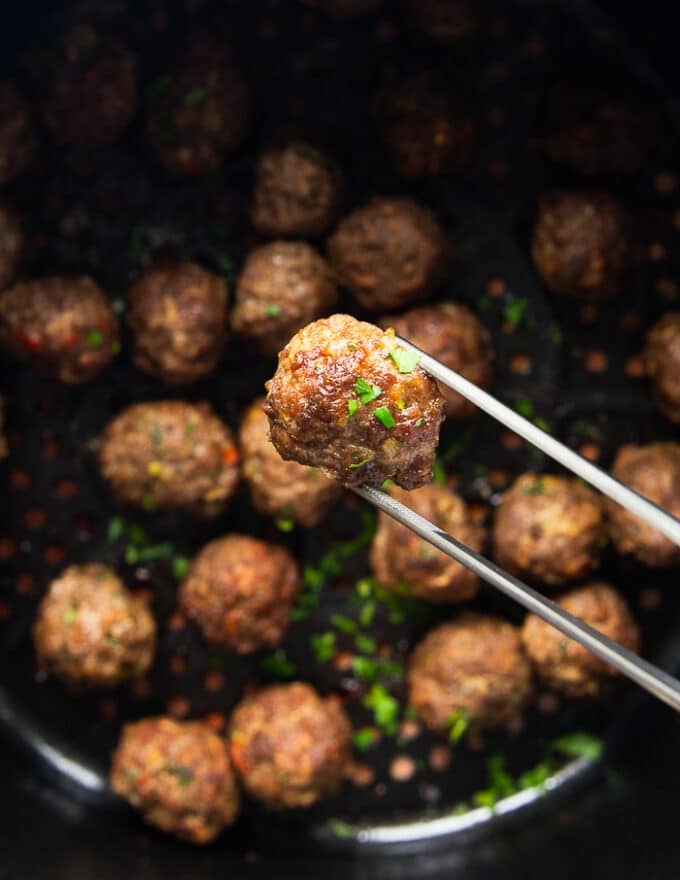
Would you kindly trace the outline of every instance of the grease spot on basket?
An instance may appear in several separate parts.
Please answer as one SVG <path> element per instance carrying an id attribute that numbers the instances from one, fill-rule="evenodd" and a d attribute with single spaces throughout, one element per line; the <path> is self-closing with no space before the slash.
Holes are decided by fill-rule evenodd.
<path id="1" fill-rule="evenodd" d="M 77 493 L 79 488 L 76 480 L 69 477 L 63 477 L 56 482 L 54 489 L 54 494 L 56 498 L 66 501 L 72 499 Z"/>
<path id="2" fill-rule="evenodd" d="M 46 512 L 43 508 L 33 507 L 25 509 L 24 516 L 24 521 L 27 527 L 34 530 L 39 530 L 45 525 L 47 518 Z"/>
<path id="3" fill-rule="evenodd" d="M 392 779 L 399 782 L 404 782 L 410 780 L 414 775 L 416 771 L 416 763 L 409 755 L 397 755 L 391 762 L 389 771 Z"/>
<path id="4" fill-rule="evenodd" d="M 17 548 L 16 542 L 10 537 L 2 536 L 4 537 L 0 537 L 0 559 L 8 560 L 15 555 Z"/>
<path id="5" fill-rule="evenodd" d="M 177 695 L 172 697 L 168 700 L 166 705 L 167 711 L 170 715 L 176 718 L 184 718 L 189 714 L 190 708 L 189 700 L 184 695 Z"/>
<path id="6" fill-rule="evenodd" d="M 9 481 L 12 488 L 17 491 L 25 491 L 31 486 L 31 478 L 29 472 L 22 468 L 16 468 L 11 471 L 9 478 Z"/>
<path id="7" fill-rule="evenodd" d="M 435 745 L 430 751 L 428 760 L 431 768 L 436 771 L 444 771 L 450 766 L 453 756 L 452 750 L 447 745 Z"/>

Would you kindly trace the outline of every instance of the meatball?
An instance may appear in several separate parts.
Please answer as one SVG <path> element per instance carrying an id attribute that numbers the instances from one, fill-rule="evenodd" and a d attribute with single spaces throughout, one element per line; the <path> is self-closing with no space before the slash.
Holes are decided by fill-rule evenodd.
<path id="1" fill-rule="evenodd" d="M 324 234 L 337 219 L 344 188 L 344 176 L 337 162 L 328 154 L 312 143 L 299 139 L 279 142 L 264 150 L 258 157 L 255 168 L 255 180 L 250 209 L 250 219 L 254 227 L 260 234 L 271 237 L 291 236 L 314 237 Z"/>
<path id="2" fill-rule="evenodd" d="M 147 509 L 181 511 L 204 517 L 217 516 L 223 511 L 238 482 L 238 454 L 229 429 L 214 413 L 209 403 L 193 404 L 181 401 L 161 401 L 130 405 L 107 424 L 99 450 L 99 461 L 102 475 L 122 501 Z"/>
<path id="3" fill-rule="evenodd" d="M 231 756 L 243 785 L 251 796 L 272 809 L 308 807 L 338 789 L 351 756 L 350 743 L 351 728 L 348 718 L 336 698 L 322 698 L 308 684 L 296 682 L 291 684 L 270 686 L 243 700 L 235 709 L 230 722 L 229 741 Z"/>
<path id="4" fill-rule="evenodd" d="M 680 517 L 680 443 L 655 443 L 644 446 L 627 445 L 620 448 L 613 463 L 612 475 L 675 517 Z M 680 548 L 660 532 L 615 502 L 605 498 L 604 503 L 608 519 L 609 535 L 619 553 L 632 555 L 645 564 L 652 567 L 668 567 L 680 564 Z"/>
<path id="5" fill-rule="evenodd" d="M 192 262 L 176 262 L 148 269 L 130 289 L 128 319 L 134 338 L 134 363 L 141 369 L 171 384 L 191 383 L 211 373 L 222 356 L 227 336 L 227 285 L 221 277 Z"/>
<path id="6" fill-rule="evenodd" d="M 384 332 L 372 325 L 341 314 L 314 322 L 298 332 L 280 354 L 277 372 L 267 385 L 268 393 L 264 408 L 270 420 L 270 437 L 283 459 L 318 467 L 327 475 L 349 486 L 362 484 L 380 486 L 387 477 L 408 490 L 431 481 L 436 446 L 443 416 L 443 399 L 434 380 L 396 342 L 392 331 Z"/>
<path id="7" fill-rule="evenodd" d="M 143 719 L 124 726 L 121 738 L 113 755 L 110 776 L 111 788 L 142 812 L 147 823 L 192 843 L 203 844 L 210 842 L 227 826 L 234 822 L 240 807 L 240 797 L 225 742 L 203 723 L 195 721 L 178 721 L 163 716 Z"/>
<path id="8" fill-rule="evenodd" d="M 552 475 L 541 475 L 529 472 L 519 477 L 504 495 L 496 513 L 493 529 L 495 560 L 514 575 L 523 576 L 542 584 L 559 585 L 588 576 L 599 565 L 599 556 L 605 535 L 605 525 L 600 495 L 576 480 Z"/>
<path id="9" fill-rule="evenodd" d="M 49 82 L 49 90 L 43 105 L 44 121 L 57 142 L 84 147 L 112 144 L 128 125 L 137 110 L 138 59 L 135 53 L 117 39 L 103 35 L 90 25 L 80 24 L 75 26 L 64 35 L 59 52 L 54 56 Z"/>
<path id="10" fill-rule="evenodd" d="M 461 601 L 473 598 L 478 591 L 478 577 L 462 565 L 435 548 L 382 511 L 378 518 L 378 528 L 370 550 L 370 564 L 376 578 L 385 587 L 436 603 Z M 463 499 L 443 486 L 431 484 L 410 492 L 392 487 L 389 494 L 473 550 L 480 551 L 485 540 L 485 530 L 474 523 Z"/>
<path id="11" fill-rule="evenodd" d="M 432 211 L 407 198 L 391 198 L 379 197 L 371 200 L 343 219 L 328 241 L 328 253 L 341 281 L 352 293 L 361 306 L 375 310 L 398 308 L 429 295 L 442 278 L 448 265 L 449 244 L 444 232 Z"/>
<path id="12" fill-rule="evenodd" d="M 447 45 L 455 45 L 475 33 L 483 22 L 486 11 L 486 3 L 481 3 L 477 0 L 405 0 L 404 9 L 407 22 L 414 29 L 435 42 Z"/>
<path id="13" fill-rule="evenodd" d="M 266 514 L 292 519 L 301 525 L 311 527 L 319 522 L 339 496 L 341 488 L 337 482 L 324 476 L 315 468 L 306 467 L 293 461 L 284 462 L 269 438 L 269 421 L 263 409 L 264 397 L 255 401 L 246 412 L 240 428 L 241 473 L 248 485 L 253 503 L 256 509 Z"/>
<path id="14" fill-rule="evenodd" d="M 348 20 L 365 14 L 369 14 L 377 11 L 383 0 L 302 0 L 306 5 L 320 8 L 338 20 Z"/>
<path id="15" fill-rule="evenodd" d="M 386 86 L 379 94 L 376 101 L 376 117 L 381 136 L 396 171 L 407 179 L 461 172 L 472 162 L 477 142 L 478 129 L 476 120 L 465 102 L 434 74 L 428 71 L 406 76 Z"/>
<path id="16" fill-rule="evenodd" d="M 410 659 L 407 676 L 410 703 L 428 729 L 446 733 L 454 721 L 461 719 L 473 728 L 486 728 L 510 723 L 519 716 L 531 693 L 531 667 L 522 649 L 517 628 L 502 620 L 480 614 L 465 613 L 453 621 L 442 624 L 431 630 L 417 646 Z"/>
<path id="17" fill-rule="evenodd" d="M 0 184 L 4 184 L 20 175 L 32 163 L 37 147 L 37 141 L 28 106 L 21 96 L 9 82 L 0 82 Z"/>
<path id="18" fill-rule="evenodd" d="M 300 578 L 297 564 L 288 550 L 245 535 L 230 535 L 208 543 L 193 561 L 179 592 L 179 604 L 186 616 L 196 624 L 210 644 L 242 654 L 248 654 L 280 642 L 289 623 L 291 607 L 300 587 Z"/>
<path id="19" fill-rule="evenodd" d="M 399 315 L 386 317 L 381 322 L 382 326 L 392 326 L 398 335 L 406 339 L 481 388 L 488 388 L 491 383 L 493 372 L 493 351 L 489 335 L 475 315 L 464 306 L 450 302 L 443 302 L 435 305 L 418 307 Z M 450 418 L 459 420 L 468 418 L 476 412 L 476 407 L 460 394 L 444 386 L 441 390 L 445 400 L 446 415 Z"/>
<path id="20" fill-rule="evenodd" d="M 538 676 L 553 689 L 572 697 L 598 697 L 610 678 L 619 674 L 615 669 L 609 666 L 589 651 L 534 614 L 528 614 L 521 631 L 522 642 Z M 558 605 L 605 635 L 633 651 L 637 651 L 639 647 L 639 630 L 623 597 L 611 585 L 601 582 L 591 582 L 560 597 L 557 601 Z"/>
<path id="21" fill-rule="evenodd" d="M 147 125 L 148 135 L 152 149 L 161 163 L 171 172 L 189 175 L 207 174 L 218 169 L 226 156 L 240 145 L 245 137 L 249 120 L 249 102 L 247 88 L 239 72 L 234 68 L 230 54 L 225 47 L 206 42 L 197 42 L 190 47 L 182 64 L 176 73 L 160 78 L 151 89 Z"/>
<path id="22" fill-rule="evenodd" d="M 262 353 L 275 357 L 297 330 L 332 309 L 337 299 L 337 288 L 327 262 L 309 245 L 303 242 L 288 242 L 278 241 L 254 249 L 247 258 L 237 284 L 231 324 L 234 331 L 255 341 Z"/>
<path id="23" fill-rule="evenodd" d="M 148 670 L 153 660 L 156 631 L 155 622 L 145 602 L 128 591 L 113 570 L 103 565 L 92 563 L 71 566 L 49 585 L 48 591 L 39 606 L 33 634 L 38 666 L 70 684 L 89 686 L 113 686 L 126 679 L 143 674 Z"/>
<path id="24" fill-rule="evenodd" d="M 14 280 L 18 266 L 23 256 L 26 246 L 26 240 L 20 216 L 7 202 L 0 201 L 0 292 L 8 287 Z"/>
<path id="25" fill-rule="evenodd" d="M 543 196 L 540 201 L 531 244 L 531 254 L 538 273 L 545 284 L 552 292 L 593 300 L 615 296 L 621 291 L 637 261 L 637 250 L 631 215 L 616 199 L 605 193 L 582 191 L 558 191 Z"/>
<path id="26" fill-rule="evenodd" d="M 671 312 L 664 315 L 651 329 L 647 335 L 643 356 L 645 370 L 651 381 L 655 399 L 660 410 L 673 422 L 680 423 L 680 312 Z"/>
<path id="27" fill-rule="evenodd" d="M 18 284 L 0 293 L 0 345 L 13 357 L 30 363 L 40 372 L 66 383 L 79 383 L 92 379 L 105 369 L 119 350 L 119 324 L 104 293 L 90 276 L 71 277 L 50 276 Z"/>

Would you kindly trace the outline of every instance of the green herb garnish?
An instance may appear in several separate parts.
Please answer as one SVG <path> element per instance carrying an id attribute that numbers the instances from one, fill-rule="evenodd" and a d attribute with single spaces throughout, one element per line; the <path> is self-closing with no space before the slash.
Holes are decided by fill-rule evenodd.
<path id="1" fill-rule="evenodd" d="M 118 516 L 113 518 L 109 521 L 107 533 L 107 539 L 109 543 L 113 543 L 119 539 L 123 534 L 125 530 L 125 521 L 122 517 Z"/>
<path id="2" fill-rule="evenodd" d="M 360 751 L 366 751 L 374 745 L 376 741 L 376 735 L 375 730 L 371 727 L 364 727 L 354 732 L 352 739 L 353 745 Z"/>
<path id="3" fill-rule="evenodd" d="M 448 737 L 451 744 L 457 744 L 466 731 L 469 723 L 466 710 L 456 710 L 450 714 L 446 720 L 446 724 L 449 732 Z"/>
<path id="4" fill-rule="evenodd" d="M 288 533 L 292 531 L 295 527 L 295 523 L 293 519 L 289 518 L 278 518 L 276 521 L 276 526 L 278 530 L 284 533 Z"/>
<path id="5" fill-rule="evenodd" d="M 412 373 L 414 369 L 421 357 L 420 353 L 397 347 L 389 351 L 389 356 L 393 361 L 400 373 L 408 374 Z"/>
<path id="6" fill-rule="evenodd" d="M 380 407 L 375 410 L 373 414 L 377 420 L 381 422 L 385 428 L 390 429 L 394 428 L 396 422 L 391 412 L 388 407 Z"/>
<path id="7" fill-rule="evenodd" d="M 187 768 L 176 765 L 166 765 L 163 769 L 168 773 L 177 779 L 181 787 L 186 787 L 194 780 L 193 772 Z"/>
<path id="8" fill-rule="evenodd" d="M 280 306 L 276 304 L 270 303 L 272 304 L 266 304 L 264 308 L 264 312 L 267 317 L 276 317 L 280 314 L 281 310 Z"/>
<path id="9" fill-rule="evenodd" d="M 312 635 L 310 638 L 310 646 L 318 662 L 322 663 L 330 661 L 334 657 L 336 646 L 336 637 L 335 633 L 329 631 L 324 633 Z"/>
<path id="10" fill-rule="evenodd" d="M 354 644 L 357 649 L 363 653 L 370 654 L 374 653 L 377 648 L 377 644 L 373 638 L 363 633 L 357 633 L 354 638 Z"/>
<path id="11" fill-rule="evenodd" d="M 184 556 L 179 555 L 174 557 L 172 563 L 174 577 L 178 580 L 182 580 L 187 574 L 190 564 L 190 560 Z"/>
<path id="12" fill-rule="evenodd" d="M 103 340 L 103 335 L 100 330 L 93 329 L 88 332 L 86 337 L 88 345 L 92 347 L 101 347 Z"/>
<path id="13" fill-rule="evenodd" d="M 530 304 L 528 299 L 523 297 L 511 297 L 508 302 L 504 305 L 503 312 L 504 319 L 515 328 L 520 324 L 525 317 L 529 318 L 528 313 Z M 527 319 L 527 324 L 533 323 Z"/>
<path id="14" fill-rule="evenodd" d="M 347 405 L 348 413 L 348 417 L 351 418 L 355 415 L 359 407 L 359 403 L 356 399 L 352 398 L 353 399 L 348 400 Z"/>
<path id="15" fill-rule="evenodd" d="M 195 86 L 187 92 L 184 99 L 186 104 L 193 105 L 198 104 L 204 100 L 206 96 L 206 89 L 200 86 Z"/>
<path id="16" fill-rule="evenodd" d="M 399 703 L 381 684 L 376 683 L 371 686 L 368 694 L 363 698 L 362 703 L 366 708 L 372 711 L 376 723 L 387 735 L 393 735 L 397 733 L 398 729 Z"/>
<path id="17" fill-rule="evenodd" d="M 598 760 L 602 755 L 604 746 L 601 739 L 588 733 L 582 732 L 573 732 L 562 735 L 552 742 L 552 750 L 566 756 L 573 757 L 582 757 L 591 760 Z"/>
<path id="18" fill-rule="evenodd" d="M 75 621 L 77 614 L 77 608 L 72 606 L 67 609 L 64 613 L 63 618 L 64 623 L 69 624 Z"/>
<path id="19" fill-rule="evenodd" d="M 330 621 L 333 626 L 347 634 L 354 634 L 358 628 L 356 621 L 343 615 L 336 614 L 331 616 Z"/>
<path id="20" fill-rule="evenodd" d="M 366 404 L 371 402 L 381 395 L 382 390 L 379 386 L 370 384 L 365 379 L 358 377 L 354 386 L 354 389 L 362 404 Z"/>
<path id="21" fill-rule="evenodd" d="M 295 664 L 288 659 L 283 648 L 278 650 L 262 659 L 260 663 L 260 668 L 265 671 L 283 678 L 291 678 L 295 676 L 297 670 Z"/>
<path id="22" fill-rule="evenodd" d="M 363 466 L 369 463 L 373 460 L 372 457 L 368 457 L 356 463 L 351 463 L 349 466 L 350 469 L 355 469 Z"/>

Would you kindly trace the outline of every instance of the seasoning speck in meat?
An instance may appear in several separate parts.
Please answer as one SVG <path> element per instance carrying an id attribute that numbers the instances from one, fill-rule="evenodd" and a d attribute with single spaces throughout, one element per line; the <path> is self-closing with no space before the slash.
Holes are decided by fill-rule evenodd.
<path id="1" fill-rule="evenodd" d="M 227 285 L 221 277 L 192 262 L 178 262 L 154 267 L 145 272 L 130 289 L 128 320 L 134 338 L 134 362 L 139 368 L 172 384 L 191 383 L 211 373 L 222 356 L 227 336 Z"/>
<path id="2" fill-rule="evenodd" d="M 428 296 L 440 281 L 447 267 L 449 252 L 449 243 L 434 214 L 427 208 L 408 198 L 377 197 L 357 209 L 342 220 L 328 242 L 328 254 L 342 284 L 347 287 L 362 306 L 376 310 L 396 309 Z"/>
<path id="3" fill-rule="evenodd" d="M 229 429 L 215 414 L 209 404 L 193 404 L 181 401 L 162 401 L 130 405 L 110 421 L 105 430 L 99 451 L 100 468 L 104 478 L 123 501 L 150 510 L 170 510 L 187 512 L 202 517 L 216 516 L 223 511 L 238 482 L 238 454 Z"/>
<path id="4" fill-rule="evenodd" d="M 609 666 L 585 648 L 567 637 L 534 614 L 528 614 L 521 631 L 522 642 L 538 676 L 553 689 L 571 697 L 599 697 L 611 679 L 619 674 L 615 669 Z M 597 630 L 632 651 L 637 652 L 639 648 L 639 630 L 623 597 L 611 585 L 601 582 L 591 582 L 559 597 L 556 601 L 559 606 Z"/>
<path id="5" fill-rule="evenodd" d="M 634 233 L 632 217 L 618 200 L 606 193 L 578 190 L 553 192 L 542 197 L 539 203 L 531 247 L 532 258 L 542 280 L 552 292 L 590 300 L 595 300 L 614 296 L 621 292 L 637 261 L 637 244 Z"/>
<path id="6" fill-rule="evenodd" d="M 503 620 L 474 613 L 464 613 L 454 621 L 442 624 L 430 631 L 414 650 L 408 667 L 409 702 L 430 730 L 447 733 L 453 724 L 459 721 L 472 728 L 488 728 L 511 723 L 520 716 L 531 694 L 531 668 L 522 648 L 517 628 Z"/>
<path id="7" fill-rule="evenodd" d="M 240 145 L 245 137 L 249 119 L 249 102 L 247 88 L 239 72 L 234 68 L 230 52 L 226 47 L 207 42 L 195 42 L 189 49 L 179 69 L 160 78 L 150 87 L 147 125 L 148 135 L 152 148 L 160 162 L 171 172 L 189 175 L 202 175 L 218 170 L 226 156 Z"/>
<path id="8" fill-rule="evenodd" d="M 4 201 L 0 201 L 0 291 L 4 290 L 14 281 L 17 269 L 26 248 L 26 241 L 21 218 L 14 208 Z"/>
<path id="9" fill-rule="evenodd" d="M 511 573 L 546 585 L 559 585 L 587 576 L 597 568 L 602 544 L 606 532 L 601 501 L 597 493 L 574 479 L 528 472 L 519 477 L 504 495 L 496 513 L 493 530 L 495 561 Z"/>
<path id="10" fill-rule="evenodd" d="M 332 309 L 337 299 L 337 288 L 327 262 L 308 243 L 278 241 L 258 247 L 249 254 L 237 283 L 232 319 L 232 327 L 234 331 L 255 341 L 262 353 L 275 357 L 297 330 Z"/>
<path id="11" fill-rule="evenodd" d="M 388 477 L 407 490 L 430 482 L 443 414 L 443 400 L 435 382 L 417 363 L 417 359 L 396 344 L 394 333 L 338 313 L 310 324 L 297 333 L 280 354 L 278 369 L 269 384 L 265 410 L 270 420 L 271 439 L 283 458 L 319 468 L 326 474 L 349 486 L 362 484 L 380 486 Z"/>
<path id="12" fill-rule="evenodd" d="M 90 276 L 72 277 L 51 276 L 20 283 L 0 293 L 0 344 L 13 357 L 30 363 L 41 373 L 67 383 L 80 383 L 94 378 L 110 363 L 119 348 L 119 325 L 102 290 Z"/>
<path id="13" fill-rule="evenodd" d="M 153 659 L 156 629 L 154 620 L 145 602 L 131 594 L 112 570 L 103 565 L 93 563 L 68 567 L 51 585 L 39 606 L 33 634 L 38 666 L 68 683 L 83 686 L 113 686 L 128 678 L 141 675 L 147 671 Z"/>
<path id="14" fill-rule="evenodd" d="M 415 178 L 461 172 L 471 163 L 477 143 L 477 122 L 463 99 L 452 91 L 448 85 L 430 71 L 409 75 L 385 86 L 378 95 L 376 102 L 376 115 L 378 127 L 389 156 L 397 172 L 407 178 Z"/>
<path id="15" fill-rule="evenodd" d="M 263 409 L 264 397 L 255 401 L 245 413 L 240 430 L 239 442 L 241 455 L 241 472 L 249 488 L 253 504 L 256 509 L 266 514 L 292 520 L 304 526 L 310 527 L 318 523 L 340 494 L 341 488 L 337 482 L 326 477 L 316 468 L 300 465 L 296 462 L 283 460 L 269 438 L 269 421 Z"/>
<path id="16" fill-rule="evenodd" d="M 192 843 L 203 844 L 213 841 L 223 829 L 234 822 L 240 807 L 240 797 L 225 743 L 203 723 L 194 721 L 179 722 L 167 717 L 155 717 L 126 724 L 112 760 L 110 775 L 111 788 L 141 812 L 147 823 Z"/>
<path id="17" fill-rule="evenodd" d="M 328 153 L 311 142 L 298 139 L 276 143 L 267 148 L 259 155 L 255 167 L 255 180 L 250 209 L 250 218 L 253 226 L 260 234 L 270 237 L 316 237 L 325 233 L 336 220 L 340 206 L 344 188 L 344 177 L 338 164 Z"/>
<path id="18" fill-rule="evenodd" d="M 101 34 L 90 25 L 81 24 L 75 26 L 64 35 L 60 49 L 53 61 L 49 82 L 49 91 L 45 99 L 43 109 L 46 124 L 57 142 L 85 147 L 112 144 L 127 126 L 137 110 L 137 94 L 138 60 L 136 54 L 118 40 Z"/>
<path id="19" fill-rule="evenodd" d="M 20 175 L 31 164 L 37 148 L 37 141 L 28 106 L 16 89 L 9 82 L 0 82 L 0 184 L 4 184 Z"/>
<path id="20" fill-rule="evenodd" d="M 210 644 L 242 654 L 247 654 L 279 643 L 290 621 L 290 609 L 299 589 L 300 579 L 297 564 L 288 550 L 245 535 L 230 535 L 208 543 L 195 558 L 180 589 L 179 599 L 182 610 L 199 628 Z"/>
<path id="21" fill-rule="evenodd" d="M 407 340 L 481 388 L 488 388 L 492 381 L 494 355 L 489 335 L 475 315 L 467 307 L 451 302 L 442 302 L 435 305 L 417 307 L 400 315 L 388 316 L 381 320 L 382 327 L 393 327 L 397 335 Z M 445 400 L 447 418 L 458 420 L 469 418 L 476 412 L 475 406 L 456 392 L 446 387 L 440 387 Z"/>
<path id="22" fill-rule="evenodd" d="M 456 602 L 474 598 L 478 590 L 478 577 L 471 571 L 432 546 L 382 511 L 378 518 L 378 528 L 371 547 L 370 556 L 371 567 L 376 578 L 384 587 L 435 603 Z M 431 484 L 409 492 L 395 487 L 390 488 L 390 495 L 446 532 L 471 549 L 480 551 L 485 540 L 485 530 L 474 523 L 463 499 L 443 486 Z"/>
<path id="23" fill-rule="evenodd" d="M 627 445 L 619 448 L 612 467 L 612 475 L 675 517 L 680 519 L 680 443 L 655 443 L 644 446 Z M 607 513 L 610 537 L 619 553 L 634 556 L 646 565 L 653 567 L 668 567 L 680 564 L 680 548 L 664 535 L 624 508 L 609 499 L 604 499 L 605 509 Z"/>
<path id="24" fill-rule="evenodd" d="M 653 394 L 659 408 L 671 422 L 680 423 L 680 312 L 669 312 L 662 316 L 647 334 L 643 355 L 643 359 L 645 370 L 652 383 Z"/>
<path id="25" fill-rule="evenodd" d="M 351 756 L 350 742 L 351 728 L 349 721 L 336 698 L 322 698 L 307 684 L 297 682 L 292 684 L 271 686 L 242 701 L 235 709 L 230 722 L 229 743 L 232 760 L 244 788 L 254 798 L 273 810 L 307 807 L 336 791 L 340 785 Z"/>

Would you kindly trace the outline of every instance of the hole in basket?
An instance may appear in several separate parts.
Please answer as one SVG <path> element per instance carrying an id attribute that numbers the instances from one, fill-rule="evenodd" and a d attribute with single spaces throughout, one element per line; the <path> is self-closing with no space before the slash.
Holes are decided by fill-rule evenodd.
<path id="1" fill-rule="evenodd" d="M 520 353 L 512 356 L 509 362 L 510 371 L 518 375 L 528 375 L 532 369 L 532 362 L 529 355 Z"/>
<path id="2" fill-rule="evenodd" d="M 21 468 L 15 468 L 10 474 L 9 480 L 11 487 L 17 491 L 23 491 L 29 488 L 31 484 L 31 478 L 29 472 Z"/>
<path id="3" fill-rule="evenodd" d="M 45 510 L 41 508 L 35 508 L 27 508 L 24 513 L 24 521 L 28 528 L 33 529 L 40 529 L 44 526 L 47 519 L 47 515 Z"/>
<path id="4" fill-rule="evenodd" d="M 54 493 L 55 497 L 61 500 L 69 500 L 77 494 L 79 488 L 77 481 L 69 477 L 65 477 L 58 480 L 54 488 Z"/>
<path id="5" fill-rule="evenodd" d="M 50 565 L 55 566 L 62 565 L 66 558 L 66 550 L 62 545 L 56 544 L 50 544 L 45 548 L 44 555 L 45 561 Z"/>
<path id="6" fill-rule="evenodd" d="M 594 373 L 604 372 L 608 366 L 608 357 L 606 353 L 600 349 L 591 349 L 586 354 L 584 363 L 587 371 Z"/>
<path id="7" fill-rule="evenodd" d="M 16 542 L 10 538 L 5 536 L 0 538 L 0 558 L 5 560 L 10 559 L 15 555 L 17 549 Z"/>
<path id="8" fill-rule="evenodd" d="M 18 593 L 25 596 L 30 595 L 34 592 L 35 584 L 35 578 L 31 572 L 19 572 L 16 577 L 16 588 Z"/>

